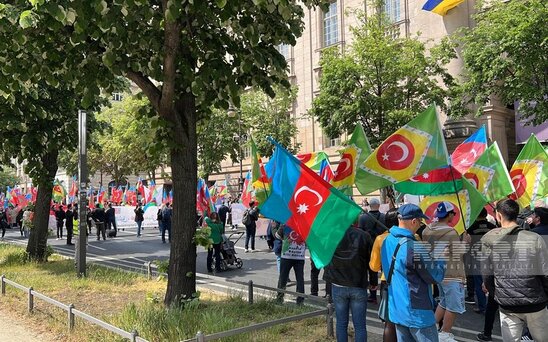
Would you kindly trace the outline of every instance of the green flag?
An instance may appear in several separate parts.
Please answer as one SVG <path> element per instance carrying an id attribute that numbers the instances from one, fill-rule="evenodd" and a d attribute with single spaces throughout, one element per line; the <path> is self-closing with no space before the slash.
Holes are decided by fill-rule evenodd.
<path id="1" fill-rule="evenodd" d="M 488 147 L 476 162 L 472 165 L 463 176 L 485 197 L 488 202 L 492 202 L 504 198 L 515 191 L 515 190 L 504 162 L 497 143 L 495 142 Z"/>
<path id="2" fill-rule="evenodd" d="M 331 181 L 331 184 L 336 188 L 347 195 L 352 195 L 352 188 L 355 182 L 356 168 L 357 166 L 362 164 L 372 152 L 372 150 L 364 131 L 363 127 L 358 123 L 355 128 L 347 146 L 342 150 L 340 151 L 341 157 L 337 168 Z"/>
<path id="3" fill-rule="evenodd" d="M 448 154 L 435 106 L 432 105 L 414 119 L 387 138 L 365 161 L 357 170 L 355 183 L 360 193 L 364 195 L 383 187 L 402 181 L 407 180 L 417 175 L 443 166 L 448 165 Z"/>
<path id="4" fill-rule="evenodd" d="M 435 216 L 436 209 L 440 202 L 445 201 L 450 202 L 455 207 L 455 217 L 450 224 L 459 234 L 462 234 L 475 220 L 487 202 L 485 198 L 480 194 L 472 184 L 465 179 L 462 179 L 462 189 L 457 193 L 445 194 L 434 196 L 427 196 L 422 199 L 419 205 L 427 217 L 434 218 Z M 431 221 L 427 221 L 427 223 L 431 223 Z"/>
<path id="5" fill-rule="evenodd" d="M 518 156 L 510 171 L 510 176 L 514 186 L 515 192 L 512 198 L 516 200 L 522 208 L 534 206 L 535 201 L 543 198 L 548 195 L 548 154 L 543 147 L 534 134 L 532 134 Z"/>
<path id="6" fill-rule="evenodd" d="M 256 145 L 252 137 L 250 137 L 251 152 L 252 158 L 252 167 L 251 182 L 255 192 L 255 197 L 259 204 L 264 203 L 269 193 L 270 188 L 270 184 L 267 176 L 265 171 L 263 162 Z"/>

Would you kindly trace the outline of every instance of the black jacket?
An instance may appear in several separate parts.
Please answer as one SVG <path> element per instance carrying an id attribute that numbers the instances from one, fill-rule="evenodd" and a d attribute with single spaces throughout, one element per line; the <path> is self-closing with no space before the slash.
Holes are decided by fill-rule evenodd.
<path id="1" fill-rule="evenodd" d="M 495 300 L 499 303 L 501 308 L 509 312 L 520 313 L 528 313 L 540 311 L 548 306 L 548 250 L 541 236 L 533 232 L 523 230 L 516 224 L 514 227 L 493 229 L 482 238 L 482 250 L 485 254 L 486 259 L 482 264 L 482 271 L 486 287 L 491 291 L 494 287 L 495 295 Z"/>
<path id="2" fill-rule="evenodd" d="M 65 223 L 67 228 L 73 228 L 73 224 L 74 214 L 72 210 L 67 210 L 65 213 L 66 222 Z"/>
<path id="3" fill-rule="evenodd" d="M 384 224 L 385 226 L 385 214 L 384 214 L 377 210 L 373 210 L 366 213 L 362 214 L 359 219 L 359 228 L 370 234 L 372 241 L 379 235 L 385 231 Z M 383 224 L 381 225 L 376 221 L 370 216 L 372 216 Z"/>
<path id="4" fill-rule="evenodd" d="M 92 217 L 95 222 L 100 222 L 104 223 L 106 218 L 106 215 L 104 210 L 105 209 L 97 207 L 99 208 L 95 208 L 92 213 Z"/>
<path id="5" fill-rule="evenodd" d="M 367 272 L 373 243 L 370 235 L 362 230 L 351 227 L 346 232 L 336 249 L 330 264 L 325 267 L 323 279 L 337 285 L 362 288 L 366 289 L 369 284 Z"/>
<path id="6" fill-rule="evenodd" d="M 113 208 L 108 208 L 105 213 L 106 213 L 106 219 L 107 221 L 114 222 L 115 220 L 115 209 Z"/>

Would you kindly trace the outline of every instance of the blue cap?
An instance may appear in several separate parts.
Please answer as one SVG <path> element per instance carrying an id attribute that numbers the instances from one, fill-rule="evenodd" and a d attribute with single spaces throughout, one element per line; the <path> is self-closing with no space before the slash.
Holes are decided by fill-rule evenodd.
<path id="1" fill-rule="evenodd" d="M 444 218 L 448 216 L 448 214 L 452 212 L 455 213 L 455 209 L 452 203 L 445 201 L 439 203 L 436 209 L 435 216 L 438 218 Z"/>
<path id="2" fill-rule="evenodd" d="M 398 210 L 398 212 L 401 217 L 401 219 L 406 220 L 410 220 L 416 218 L 423 218 L 429 220 L 430 218 L 424 214 L 420 207 L 414 204 L 403 204 Z"/>

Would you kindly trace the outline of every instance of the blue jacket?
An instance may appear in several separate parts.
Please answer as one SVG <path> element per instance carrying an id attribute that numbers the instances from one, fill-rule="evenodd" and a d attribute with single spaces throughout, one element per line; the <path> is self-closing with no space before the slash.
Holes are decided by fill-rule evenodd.
<path id="1" fill-rule="evenodd" d="M 395 249 L 398 243 L 402 243 L 396 257 L 391 283 L 388 289 L 389 293 L 388 309 L 390 321 L 394 323 L 413 328 L 422 328 L 431 326 L 435 324 L 434 307 L 432 293 L 432 284 L 443 281 L 445 270 L 445 261 L 434 261 L 428 253 L 431 248 L 415 240 L 414 234 L 407 230 L 395 226 L 390 229 L 390 233 L 383 242 L 381 249 L 381 256 L 382 268 L 387 279 Z"/>

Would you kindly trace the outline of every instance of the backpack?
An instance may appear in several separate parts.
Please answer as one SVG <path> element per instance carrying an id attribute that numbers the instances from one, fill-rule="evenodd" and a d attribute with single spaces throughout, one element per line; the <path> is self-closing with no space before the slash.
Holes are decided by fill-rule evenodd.
<path id="1" fill-rule="evenodd" d="M 244 224 L 246 226 L 251 225 L 253 221 L 253 220 L 250 214 L 250 209 L 246 209 L 244 212 L 242 219 L 242 224 Z"/>
<path id="2" fill-rule="evenodd" d="M 162 211 L 160 208 L 157 213 L 157 221 L 162 221 Z"/>

